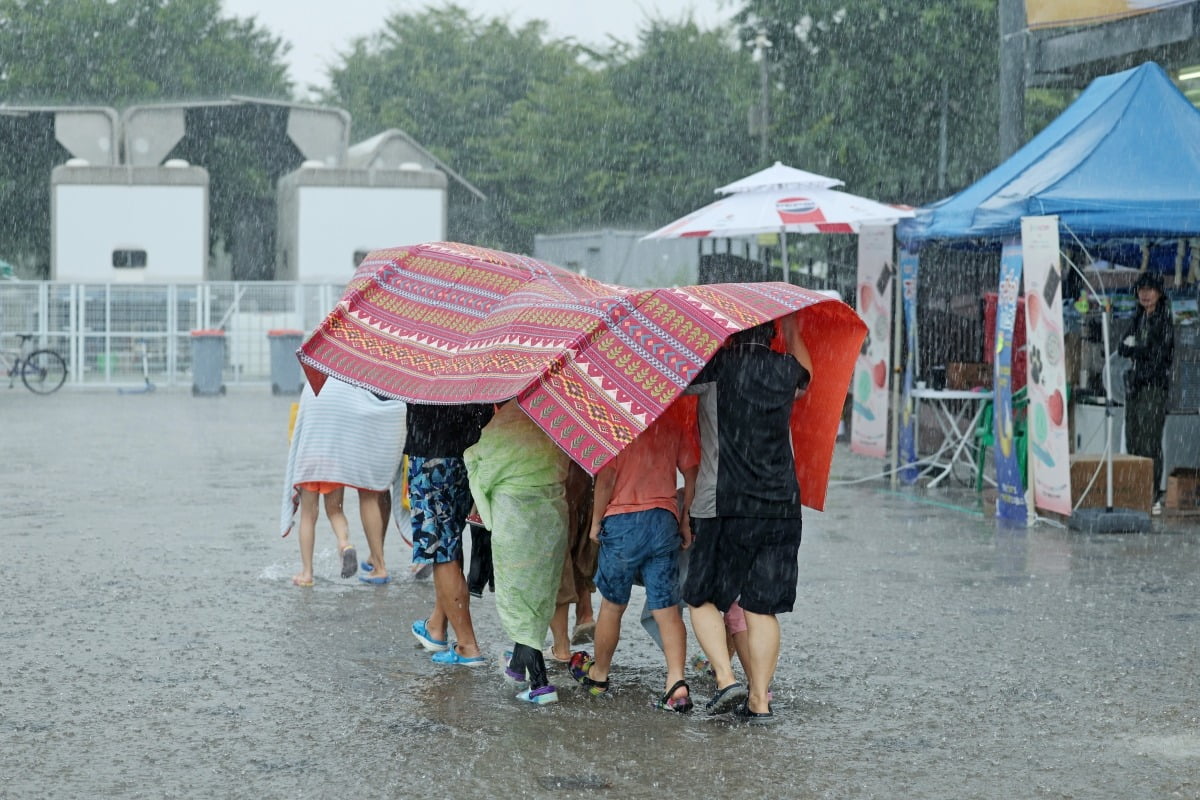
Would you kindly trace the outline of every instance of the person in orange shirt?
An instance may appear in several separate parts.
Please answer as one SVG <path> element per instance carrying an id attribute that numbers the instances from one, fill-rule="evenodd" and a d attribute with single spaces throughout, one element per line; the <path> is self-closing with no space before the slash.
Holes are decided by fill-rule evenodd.
<path id="1" fill-rule="evenodd" d="M 569 666 L 572 676 L 594 696 L 605 695 L 609 689 L 609 669 L 620 635 L 621 619 L 629 601 L 632 586 L 639 575 L 646 589 L 646 602 L 661 632 L 667 667 L 665 691 L 655 704 L 657 708 L 685 713 L 693 707 L 688 684 L 683 679 L 687 635 L 679 605 L 677 554 L 692 543 L 688 515 L 679 513 L 676 469 L 684 476 L 684 509 L 690 505 L 700 460 L 693 404 L 686 401 L 674 404 L 596 475 L 590 537 L 600 544 L 595 582 L 602 598 L 595 631 L 595 658 L 582 651 L 573 654 Z"/>

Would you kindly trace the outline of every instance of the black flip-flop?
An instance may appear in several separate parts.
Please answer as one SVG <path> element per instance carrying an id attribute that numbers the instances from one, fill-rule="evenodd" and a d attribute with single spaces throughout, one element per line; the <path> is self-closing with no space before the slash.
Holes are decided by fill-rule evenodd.
<path id="1" fill-rule="evenodd" d="M 738 717 L 744 720 L 750 724 L 761 725 L 770 724 L 775 720 L 775 716 L 770 705 L 768 705 L 768 712 L 763 713 L 759 712 L 754 712 L 749 709 L 748 700 L 737 708 L 734 713 Z"/>
<path id="2" fill-rule="evenodd" d="M 669 689 L 655 705 L 656 709 L 685 713 L 689 712 L 693 709 L 690 688 L 685 680 L 679 680 Z M 687 690 L 689 695 L 673 702 L 673 695 L 681 688 Z"/>
<path id="3" fill-rule="evenodd" d="M 723 714 L 732 711 L 748 699 L 748 691 L 744 685 L 736 681 L 717 692 L 706 704 L 706 710 L 711 715 Z"/>

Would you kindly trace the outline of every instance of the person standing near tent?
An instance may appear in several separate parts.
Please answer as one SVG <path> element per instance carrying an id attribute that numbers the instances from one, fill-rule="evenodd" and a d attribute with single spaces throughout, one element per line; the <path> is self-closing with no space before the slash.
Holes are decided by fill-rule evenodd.
<path id="1" fill-rule="evenodd" d="M 698 412 L 701 447 L 700 469 L 691 510 L 694 543 L 682 598 L 689 604 L 693 630 L 715 673 L 718 693 L 705 705 L 710 715 L 736 710 L 752 722 L 768 722 L 773 716 L 768 697 L 780 650 L 780 630 L 776 614 L 793 611 L 798 581 L 798 550 L 801 538 L 801 501 L 790 432 L 793 404 L 809 386 L 812 362 L 794 317 L 783 318 L 782 327 L 789 354 L 774 351 L 775 324 L 768 322 L 732 335 L 685 391 L 700 395 Z M 746 615 L 750 660 L 746 667 L 749 689 L 736 680 L 732 671 L 723 615 L 736 599 Z"/>
<path id="2" fill-rule="evenodd" d="M 1128 453 L 1153 459 L 1153 476 L 1154 498 L 1152 513 L 1156 515 L 1162 512 L 1161 484 L 1163 471 L 1163 451 L 1162 442 L 1174 347 L 1174 328 L 1169 302 L 1164 293 L 1162 276 L 1156 273 L 1142 272 L 1134 285 L 1139 305 L 1117 351 L 1132 361 L 1132 367 L 1125 373 L 1126 395 L 1126 445 Z"/>

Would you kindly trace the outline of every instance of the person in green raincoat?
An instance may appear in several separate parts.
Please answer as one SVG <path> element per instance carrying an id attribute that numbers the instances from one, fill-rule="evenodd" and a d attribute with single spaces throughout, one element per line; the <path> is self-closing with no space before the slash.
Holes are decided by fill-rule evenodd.
<path id="1" fill-rule="evenodd" d="M 519 700 L 540 704 L 557 702 L 557 690 L 548 680 L 542 649 L 554 610 L 568 538 L 568 508 L 564 489 L 570 459 L 531 419 L 512 399 L 501 406 L 483 430 L 478 442 L 464 452 L 470 487 L 480 518 L 492 534 L 496 606 L 504 630 L 515 642 L 506 664 L 506 676 L 520 682 L 528 681 L 528 688 L 516 695 Z"/>

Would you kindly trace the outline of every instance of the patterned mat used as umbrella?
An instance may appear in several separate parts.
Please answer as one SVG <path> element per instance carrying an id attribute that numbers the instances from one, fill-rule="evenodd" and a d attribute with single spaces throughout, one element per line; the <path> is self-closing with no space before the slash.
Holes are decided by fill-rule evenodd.
<path id="1" fill-rule="evenodd" d="M 813 363 L 813 386 L 796 404 L 793 427 L 798 474 L 805 506 L 822 508 L 842 405 L 865 330 L 856 313 L 839 300 L 783 283 L 714 284 L 670 289 L 635 290 L 603 283 L 525 256 L 454 243 L 432 243 L 371 252 L 362 263 L 342 298 L 297 353 L 316 391 L 328 375 L 395 399 L 438 404 L 501 402 L 515 397 L 528 415 L 577 462 L 594 474 L 672 403 L 732 333 L 797 313 Z"/>

